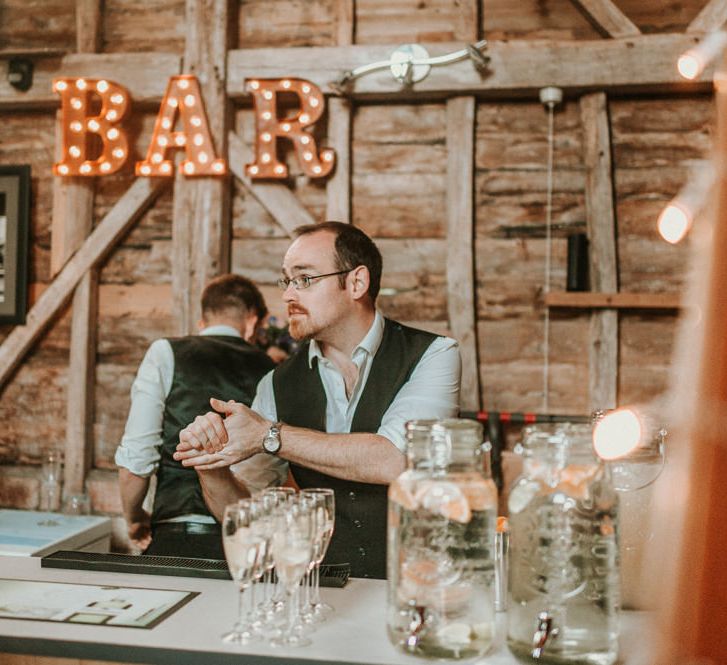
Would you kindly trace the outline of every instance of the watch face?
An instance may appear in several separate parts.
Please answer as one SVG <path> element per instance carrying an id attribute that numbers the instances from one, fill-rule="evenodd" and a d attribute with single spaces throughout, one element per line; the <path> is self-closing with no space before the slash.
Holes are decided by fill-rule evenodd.
<path id="1" fill-rule="evenodd" d="M 275 434 L 269 432 L 263 439 L 263 447 L 266 452 L 273 454 L 277 453 L 281 447 L 281 443 L 279 437 Z"/>

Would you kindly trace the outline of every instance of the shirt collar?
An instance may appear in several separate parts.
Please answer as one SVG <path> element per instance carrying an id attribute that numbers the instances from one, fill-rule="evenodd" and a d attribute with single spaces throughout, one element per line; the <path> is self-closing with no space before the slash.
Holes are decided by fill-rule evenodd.
<path id="1" fill-rule="evenodd" d="M 374 357 L 383 339 L 384 325 L 384 317 L 377 309 L 371 326 L 366 334 L 359 344 L 355 347 L 351 356 L 354 361 L 362 352 Z M 317 341 L 314 339 L 309 343 L 308 356 L 308 361 L 309 367 L 312 367 L 314 358 L 322 359 L 324 357 Z"/>
<path id="2" fill-rule="evenodd" d="M 226 336 L 242 337 L 241 332 L 232 326 L 224 325 L 213 325 L 203 329 L 199 334 L 203 336 L 209 335 Z"/>

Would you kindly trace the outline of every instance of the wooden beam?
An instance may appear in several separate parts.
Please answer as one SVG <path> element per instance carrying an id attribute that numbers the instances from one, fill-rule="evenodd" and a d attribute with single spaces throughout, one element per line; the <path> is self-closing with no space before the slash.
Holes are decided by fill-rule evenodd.
<path id="1" fill-rule="evenodd" d="M 327 179 L 326 186 L 327 203 L 326 210 L 326 219 L 350 223 L 351 219 L 351 135 L 352 109 L 349 101 L 332 98 L 328 100 L 328 144 L 336 150 L 336 163 L 334 173 Z M 339 46 L 353 45 L 355 36 L 355 0 L 335 0 L 336 24 L 336 42 Z"/>
<path id="2" fill-rule="evenodd" d="M 331 97 L 328 101 L 328 145 L 336 150 L 336 161 L 334 173 L 328 179 L 326 183 L 326 192 L 327 198 L 326 219 L 350 223 L 351 217 L 351 106 L 348 101 Z"/>
<path id="3" fill-rule="evenodd" d="M 98 270 L 92 267 L 81 279 L 74 293 L 72 307 L 71 340 L 67 389 L 65 458 L 64 463 L 64 493 L 69 494 L 77 494 L 84 491 L 86 474 L 92 465 L 96 353 L 97 349 L 96 338 L 98 307 Z"/>
<path id="4" fill-rule="evenodd" d="M 711 90 L 714 67 L 709 67 L 696 83 L 685 83 L 676 70 L 675 63 L 679 55 L 699 41 L 700 36 L 679 34 L 654 34 L 619 40 L 535 41 L 529 40 L 490 42 L 487 53 L 492 58 L 487 73 L 481 76 L 469 61 L 463 61 L 444 67 L 433 67 L 428 77 L 407 89 L 395 81 L 387 69 L 366 75 L 353 82 L 350 91 L 351 98 L 379 100 L 435 99 L 460 94 L 475 94 L 479 98 L 501 98 L 527 95 L 536 98 L 539 89 L 545 84 L 561 87 L 569 94 L 580 94 L 586 91 L 605 90 L 622 93 L 686 90 Z M 388 59 L 397 45 L 357 45 L 344 47 L 269 48 L 234 50 L 228 54 L 228 93 L 235 98 L 245 98 L 244 80 L 251 77 L 259 78 L 293 76 L 308 79 L 330 94 L 339 94 L 328 86 L 345 72 L 358 66 Z M 462 43 L 425 44 L 431 56 L 439 55 L 461 49 Z"/>
<path id="5" fill-rule="evenodd" d="M 447 268 L 447 297 L 450 326 L 453 335 L 459 342 L 462 361 L 462 373 L 460 399 L 462 409 L 477 411 L 481 408 L 474 276 L 475 272 L 473 251 L 474 237 L 474 162 L 475 156 L 474 131 L 476 104 L 473 96 L 453 98 L 447 101 Z"/>
<path id="6" fill-rule="evenodd" d="M 179 334 L 194 334 L 201 315 L 200 299 L 203 288 L 212 277 L 228 271 L 229 267 L 230 213 L 230 179 L 210 177 L 193 179 L 177 173 L 175 180 L 173 215 L 173 251 L 172 278 L 173 294 Z M 205 103 L 210 131 L 218 154 L 226 155 L 231 109 L 225 91 L 226 67 L 231 25 L 231 0 L 186 0 L 186 24 L 187 28 L 184 62 L 184 71 L 197 76 Z"/>
<path id="7" fill-rule="evenodd" d="M 101 0 L 76 0 L 76 46 L 78 53 L 94 53 L 100 51 L 102 40 L 102 23 Z"/>
<path id="8" fill-rule="evenodd" d="M 583 12 L 595 25 L 597 29 L 606 35 L 614 38 L 633 37 L 641 34 L 639 28 L 616 6 L 612 0 L 572 0 L 573 4 Z"/>
<path id="9" fill-rule="evenodd" d="M 647 309 L 670 310 L 678 309 L 682 306 L 680 294 L 644 293 L 629 293 L 583 292 L 551 292 L 545 295 L 545 305 L 551 307 L 579 308 L 588 309 L 608 308 L 621 309 Z"/>
<path id="10" fill-rule="evenodd" d="M 92 464 L 97 313 L 98 307 L 98 271 L 92 268 L 82 277 L 73 297 L 66 407 L 66 435 L 64 457 L 64 493 L 77 494 L 84 491 L 86 475 Z M 52 235 L 51 256 L 56 259 L 55 266 L 52 259 L 52 274 L 55 275 L 70 257 L 83 243 L 93 227 L 94 178 L 65 179 L 56 177 L 54 181 L 54 193 L 59 190 L 64 193 L 60 196 L 61 207 L 53 209 L 53 231 L 60 230 L 62 235 L 58 240 L 62 250 L 53 252 L 56 239 Z M 96 52 L 101 44 L 101 9 L 99 0 L 76 0 L 77 48 L 78 52 Z M 58 138 L 62 130 L 59 117 L 56 122 L 56 151 L 60 150 L 61 142 Z"/>
<path id="11" fill-rule="evenodd" d="M 312 216 L 302 205 L 295 195 L 285 184 L 268 182 L 257 182 L 250 179 L 244 171 L 244 165 L 252 161 L 252 153 L 242 139 L 234 132 L 230 132 L 228 136 L 228 155 L 231 171 L 257 200 L 271 215 L 278 224 L 290 235 L 297 226 L 316 223 Z"/>
<path id="12" fill-rule="evenodd" d="M 165 179 L 152 179 L 138 178 L 97 226 L 81 247 L 66 264 L 54 281 L 49 285 L 29 312 L 25 325 L 16 326 L 0 346 L 0 388 L 4 385 L 25 354 L 68 300 L 77 284 L 88 270 L 100 264 L 117 242 L 139 217 L 167 183 Z"/>
<path id="13" fill-rule="evenodd" d="M 585 193 L 586 217 L 590 247 L 589 259 L 591 290 L 597 292 L 618 292 L 616 241 L 616 226 L 613 193 L 610 134 L 606 94 L 601 91 L 581 97 L 580 106 L 584 138 L 584 161 L 586 173 L 586 189 Z M 591 322 L 589 358 L 589 402 L 591 410 L 612 408 L 616 407 L 618 378 L 618 313 L 615 309 L 592 312 Z"/>
<path id="14" fill-rule="evenodd" d="M 339 45 L 350 45 L 354 43 L 355 39 L 355 0 L 334 0 L 335 21 L 336 27 L 336 43 Z"/>
<path id="15" fill-rule="evenodd" d="M 53 78 L 80 76 L 112 80 L 125 87 L 130 93 L 134 105 L 155 103 L 159 104 L 166 89 L 169 77 L 180 73 L 181 59 L 175 54 L 149 53 L 90 54 L 84 53 L 50 58 L 35 58 L 33 85 L 28 91 L 23 92 L 12 87 L 7 80 L 7 61 L 0 62 L 0 110 L 12 109 L 55 108 L 59 106 L 59 97 L 52 90 Z"/>
<path id="16" fill-rule="evenodd" d="M 710 32 L 718 30 L 723 27 L 727 19 L 727 0 L 710 0 L 690 24 L 687 28 L 687 33 L 693 33 Z"/>

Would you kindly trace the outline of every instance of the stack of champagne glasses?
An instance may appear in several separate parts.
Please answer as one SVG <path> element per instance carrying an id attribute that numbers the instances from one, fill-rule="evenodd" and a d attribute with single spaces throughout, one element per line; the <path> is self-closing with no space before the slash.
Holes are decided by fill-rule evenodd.
<path id="1" fill-rule="evenodd" d="M 291 488 L 268 488 L 258 495 L 229 504 L 225 509 L 222 526 L 224 552 L 232 578 L 239 588 L 238 619 L 232 630 L 222 636 L 224 641 L 242 645 L 261 640 L 277 647 L 304 646 L 310 644 L 309 634 L 332 608 L 321 601 L 319 591 L 320 567 L 333 533 L 335 505 L 333 489 L 313 488 L 297 492 Z"/>

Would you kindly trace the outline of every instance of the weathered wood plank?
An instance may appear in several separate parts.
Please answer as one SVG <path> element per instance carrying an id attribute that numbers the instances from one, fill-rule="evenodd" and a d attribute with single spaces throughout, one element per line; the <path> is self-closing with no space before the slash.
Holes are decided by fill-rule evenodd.
<path id="1" fill-rule="evenodd" d="M 271 183 L 253 182 L 244 171 L 244 165 L 252 160 L 252 153 L 246 144 L 233 131 L 228 134 L 228 152 L 230 169 L 237 178 L 247 187 L 250 192 L 281 226 L 290 235 L 293 229 L 300 225 L 315 223 L 315 219 L 308 213 L 288 187 L 279 183 Z"/>
<path id="2" fill-rule="evenodd" d="M 52 82 L 53 78 L 81 76 L 97 78 L 104 78 L 117 82 L 128 90 L 135 104 L 159 103 L 167 87 L 168 78 L 179 73 L 181 61 L 178 55 L 159 53 L 126 53 L 122 54 L 70 54 L 61 58 L 37 59 L 35 68 L 33 86 L 26 92 L 18 91 L 8 83 L 4 64 L 0 74 L 0 109 L 23 108 L 53 108 L 59 106 L 59 98 L 52 90 Z"/>
<path id="3" fill-rule="evenodd" d="M 616 228 L 613 193 L 610 134 L 606 94 L 601 92 L 585 95 L 580 102 L 584 135 L 584 159 L 586 170 L 586 213 L 590 248 L 589 260 L 591 291 L 618 292 L 618 269 L 616 253 Z M 616 407 L 618 379 L 618 311 L 606 310 L 591 313 L 591 334 L 589 360 L 589 400 L 591 409 L 607 409 Z"/>
<path id="4" fill-rule="evenodd" d="M 330 220 L 336 220 L 349 223 L 351 220 L 351 105 L 345 100 L 337 99 L 330 99 L 328 103 L 328 144 L 336 150 L 336 162 L 334 172 L 328 179 L 326 185 L 327 202 L 326 211 L 326 218 Z"/>
<path id="5" fill-rule="evenodd" d="M 334 0 L 334 4 L 336 32 L 336 44 L 341 45 L 350 45 L 354 43 L 355 39 L 355 6 L 356 0 Z"/>
<path id="6" fill-rule="evenodd" d="M 65 457 L 64 470 L 64 487 L 67 494 L 83 492 L 86 474 L 92 463 L 94 407 L 94 389 L 96 350 L 96 327 L 98 304 L 98 271 L 92 267 L 82 278 L 74 293 L 72 309 L 71 343 L 67 392 Z"/>
<path id="7" fill-rule="evenodd" d="M 84 490 L 86 473 L 92 462 L 97 313 L 98 307 L 98 271 L 93 267 L 82 278 L 74 293 L 73 300 L 67 394 L 64 478 L 64 489 L 67 494 L 79 493 Z M 52 258 L 51 267 L 54 275 L 82 244 L 92 229 L 95 185 L 96 179 L 78 178 L 64 195 L 61 209 L 54 209 L 54 225 L 57 229 L 56 214 L 60 216 L 62 250 L 64 255 L 55 252 L 58 263 L 53 266 L 53 236 L 51 248 Z M 82 52 L 96 52 L 101 42 L 101 9 L 99 0 L 77 0 L 76 7 L 77 31 L 77 51 Z M 56 189 L 66 190 L 64 179 L 56 178 Z M 57 137 L 62 131 L 59 118 L 57 122 Z M 56 149 L 60 150 L 61 142 L 57 138 Z"/>
<path id="8" fill-rule="evenodd" d="M 587 15 L 596 25 L 602 32 L 611 37 L 617 38 L 637 36 L 641 34 L 639 28 L 610 0 L 573 0 L 571 1 Z"/>
<path id="9" fill-rule="evenodd" d="M 0 386 L 4 385 L 12 372 L 21 361 L 24 355 L 69 298 L 76 285 L 87 271 L 100 263 L 118 240 L 166 184 L 159 179 L 137 179 L 134 184 L 97 226 L 92 233 L 38 300 L 28 314 L 25 325 L 15 327 L 0 347 Z"/>
<path id="10" fill-rule="evenodd" d="M 633 293 L 577 292 L 560 292 L 554 291 L 545 295 L 545 304 L 552 307 L 634 309 L 676 309 L 682 306 L 680 294 L 648 293 Z"/>
<path id="11" fill-rule="evenodd" d="M 227 271 L 229 266 L 230 210 L 230 178 L 208 177 L 191 179 L 177 172 L 175 179 L 173 218 L 173 248 L 172 279 L 173 299 L 178 316 L 179 334 L 194 334 L 201 315 L 199 300 L 204 287 L 211 278 Z M 218 154 L 225 155 L 231 109 L 225 91 L 227 64 L 226 53 L 230 44 L 231 0 L 186 0 L 186 22 L 187 30 L 184 60 L 184 70 L 198 78 L 207 114 L 209 129 Z"/>
<path id="12" fill-rule="evenodd" d="M 75 6 L 76 18 L 76 48 L 79 53 L 94 53 L 100 50 L 102 38 L 102 19 L 101 4 L 102 0 L 76 0 Z"/>
<path id="13" fill-rule="evenodd" d="M 727 21 L 727 0 L 709 0 L 699 13 L 688 26 L 686 32 L 691 33 L 710 32 L 721 29 Z"/>
<path id="14" fill-rule="evenodd" d="M 509 97 L 521 95 L 534 96 L 546 81 L 571 93 L 606 89 L 620 92 L 685 90 L 710 89 L 714 67 L 707 68 L 696 84 L 685 84 L 673 64 L 680 54 L 699 41 L 697 35 L 657 34 L 619 40 L 490 42 L 487 50 L 491 60 L 487 75 L 482 77 L 468 60 L 444 67 L 434 67 L 427 78 L 408 89 L 403 89 L 386 69 L 364 76 L 352 83 L 349 94 L 353 99 L 425 99 L 461 94 L 475 94 L 480 98 Z M 228 93 L 235 98 L 245 97 L 244 82 L 246 78 L 294 76 L 308 79 L 329 93 L 334 92 L 327 84 L 338 79 L 344 71 L 389 58 L 396 46 L 365 46 L 230 50 L 228 62 Z M 461 43 L 425 44 L 431 55 L 438 55 L 461 49 Z"/>
<path id="15" fill-rule="evenodd" d="M 356 0 L 356 40 L 361 43 L 389 43 L 436 42 L 462 40 L 467 41 L 471 39 L 472 30 L 479 25 L 472 1 L 432 0 L 385 0 Z"/>
<path id="16" fill-rule="evenodd" d="M 462 360 L 462 374 L 460 400 L 462 408 L 466 410 L 479 410 L 481 406 L 475 313 L 474 260 L 473 254 L 474 230 L 473 190 L 474 184 L 474 143 L 475 99 L 471 97 L 458 97 L 447 101 L 447 140 L 448 160 L 447 183 L 447 292 L 450 327 L 455 338 L 459 341 Z"/>

